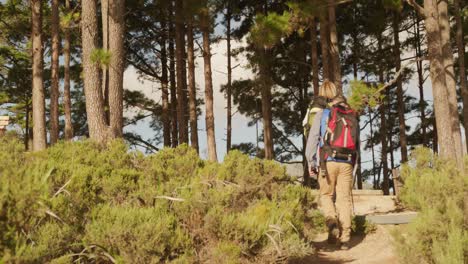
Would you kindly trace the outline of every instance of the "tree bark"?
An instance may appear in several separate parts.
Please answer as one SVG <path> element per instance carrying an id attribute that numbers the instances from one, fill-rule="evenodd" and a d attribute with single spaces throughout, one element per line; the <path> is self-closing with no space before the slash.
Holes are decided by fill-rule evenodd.
<path id="1" fill-rule="evenodd" d="M 401 158 L 401 162 L 405 164 L 408 160 L 407 143 L 406 133 L 405 112 L 404 95 L 402 82 L 401 77 L 397 77 L 397 96 L 398 110 L 399 130 L 400 140 Z M 400 70 L 401 66 L 400 51 L 399 28 L 399 20 L 400 20 L 398 11 L 394 12 L 393 23 L 394 47 L 394 57 L 396 69 L 396 73 Z"/>
<path id="2" fill-rule="evenodd" d="M 310 21 L 310 35 L 311 43 L 310 41 L 311 47 L 311 53 L 312 73 L 312 77 L 314 93 L 314 96 L 318 96 L 319 92 L 319 65 L 318 60 L 317 39 L 317 25 L 315 17 L 312 17 Z"/>
<path id="3" fill-rule="evenodd" d="M 175 28 L 176 50 L 176 69 L 177 87 L 176 85 L 177 93 L 177 112 L 179 139 L 179 143 L 188 143 L 188 137 L 185 132 L 187 131 L 186 124 L 185 114 L 184 89 L 184 79 L 185 77 L 183 73 L 185 65 L 184 60 L 184 52 L 185 48 L 184 41 L 184 28 L 183 19 L 182 0 L 175 0 Z"/>
<path id="4" fill-rule="evenodd" d="M 189 104 L 190 128 L 191 145 L 199 154 L 198 128 L 196 93 L 195 68 L 194 40 L 193 23 L 193 18 L 190 18 L 187 24 L 187 46 L 188 68 Z"/>
<path id="5" fill-rule="evenodd" d="M 171 99 L 170 97 L 171 121 L 172 147 L 177 147 L 179 143 L 178 138 L 178 125 L 177 104 L 176 73 L 175 66 L 174 33 L 174 21 L 172 0 L 169 4 L 169 19 L 168 23 L 169 29 L 169 59 L 170 85 L 170 89 Z"/>
<path id="6" fill-rule="evenodd" d="M 125 0 L 109 0 L 109 40 L 109 48 L 112 52 L 109 67 L 109 111 L 111 136 L 116 137 L 123 137 L 123 77 L 125 65 L 125 52 L 124 47 L 125 25 Z"/>
<path id="7" fill-rule="evenodd" d="M 99 76 L 100 68 L 98 63 L 94 63 L 91 59 L 92 51 L 98 48 L 98 27 L 96 11 L 97 11 L 97 5 L 96 0 L 82 0 L 81 8 L 82 8 L 81 14 L 82 52 L 83 73 L 85 97 L 86 99 L 86 108 L 88 123 L 89 134 L 91 139 L 101 143 L 106 143 L 108 136 L 108 128 L 105 121 L 103 99 L 101 89 L 101 82 Z"/>
<path id="8" fill-rule="evenodd" d="M 448 93 L 446 87 L 446 75 L 444 69 L 444 63 L 442 53 L 442 47 L 440 30 L 438 21 L 437 0 L 424 0 L 424 8 L 426 13 L 425 18 L 425 24 L 427 35 L 428 52 L 430 60 L 430 75 L 432 83 L 434 102 L 434 107 L 438 137 L 439 153 L 441 157 L 450 159 L 457 160 L 457 156 L 456 149 L 453 143 L 455 142 L 452 129 L 446 129 L 448 128 L 452 128 L 452 116 L 449 108 Z"/>
<path id="9" fill-rule="evenodd" d="M 449 106 L 451 121 L 451 128 L 454 141 L 451 143 L 454 145 L 456 152 L 457 163 L 461 169 L 464 163 L 463 151 L 463 147 L 458 109 L 458 104 L 456 88 L 456 79 L 455 75 L 453 53 L 451 45 L 450 28 L 447 0 L 442 1 L 438 1 L 438 5 L 439 25 L 442 46 L 443 66 L 445 70 L 446 88 L 447 89 Z"/>
<path id="10" fill-rule="evenodd" d="M 456 39 L 458 54 L 459 69 L 460 83 L 460 87 L 463 103 L 463 123 L 465 130 L 465 144 L 467 148 L 466 150 L 468 151 L 468 90 L 466 78 L 465 57 L 465 46 L 463 42 L 463 25 L 461 15 L 461 11 L 460 7 L 459 0 L 454 0 L 454 15 L 456 23 Z"/>
<path id="11" fill-rule="evenodd" d="M 43 78 L 43 54 L 42 31 L 42 1 L 38 0 L 31 0 L 32 18 L 32 56 L 33 61 L 32 72 L 33 76 L 32 81 L 32 93 L 33 115 L 33 151 L 39 151 L 47 148 L 46 137 L 45 107 L 45 100 Z"/>
<path id="12" fill-rule="evenodd" d="M 110 51 L 109 42 L 109 0 L 101 0 L 101 5 L 102 27 L 102 43 L 103 41 L 102 47 L 104 51 Z M 106 124 L 108 125 L 110 124 L 109 107 L 109 69 L 108 65 L 103 64 L 99 66 L 101 66 L 102 70 L 101 78 L 102 82 L 101 81 L 102 87 L 102 95 L 104 102 L 105 116 Z"/>
<path id="13" fill-rule="evenodd" d="M 382 103 L 379 108 L 380 115 L 381 121 L 381 130 L 380 134 L 381 142 L 381 160 L 383 168 L 383 180 L 382 189 L 385 195 L 389 195 L 389 176 L 388 161 L 387 152 L 388 154 L 387 145 L 388 145 L 387 138 L 387 134 L 386 127 L 387 129 L 386 120 L 386 99 L 383 99 Z M 384 84 L 384 76 L 383 67 L 381 64 L 379 67 L 379 82 Z M 378 45 L 379 53 L 383 52 L 382 51 L 382 41 L 380 37 L 378 39 Z"/>
<path id="14" fill-rule="evenodd" d="M 161 23 L 161 28 L 163 29 L 163 33 L 161 39 L 160 45 L 161 49 L 161 79 L 162 101 L 162 110 L 163 132 L 163 141 L 165 147 L 171 147 L 171 134 L 169 104 L 168 78 L 167 55 L 166 42 L 168 35 L 167 29 L 166 16 Z"/>
<path id="15" fill-rule="evenodd" d="M 373 188 L 375 189 L 377 188 L 376 177 L 375 156 L 374 144 L 371 144 L 371 148 L 372 164 L 373 183 Z M 371 110 L 369 107 L 369 119 L 370 125 L 369 123 L 370 129 L 370 140 L 374 139 L 373 138 L 374 133 L 373 132 L 373 119 Z"/>
<path id="16" fill-rule="evenodd" d="M 331 66 L 329 56 L 329 33 L 328 28 L 327 15 L 323 13 L 320 17 L 320 40 L 322 59 L 322 63 L 323 79 L 327 79 L 331 80 L 333 79 L 331 75 L 330 66 Z"/>
<path id="17" fill-rule="evenodd" d="M 25 128 L 24 139 L 25 151 L 29 151 L 30 150 L 29 148 L 30 130 L 30 105 L 27 103 L 26 102 L 25 109 Z"/>
<path id="18" fill-rule="evenodd" d="M 59 0 L 52 0 L 52 6 L 51 10 L 52 14 L 51 24 L 52 42 L 51 70 L 51 82 L 50 105 L 50 143 L 53 144 L 57 143 L 59 136 L 59 106 L 58 108 L 59 100 L 59 55 L 60 51 L 59 22 Z"/>
<path id="19" fill-rule="evenodd" d="M 335 0 L 328 0 L 329 29 L 330 39 L 330 54 L 332 63 L 331 68 L 333 72 L 333 81 L 337 89 L 338 94 L 342 94 L 341 72 L 341 68 L 339 55 L 339 51 L 338 36 L 336 26 L 336 17 L 335 13 L 336 5 Z"/>
<path id="20" fill-rule="evenodd" d="M 265 159 L 271 160 L 274 159 L 273 133 L 272 114 L 272 107 L 271 102 L 272 98 L 271 91 L 271 82 L 267 63 L 265 61 L 268 56 L 267 52 L 264 48 L 260 48 L 258 53 L 262 58 L 259 67 L 259 74 L 261 91 L 262 111 L 264 137 Z"/>
<path id="21" fill-rule="evenodd" d="M 232 132 L 232 95 L 231 91 L 232 81 L 232 77 L 231 54 L 231 2 L 232 1 L 228 0 L 226 18 L 226 27 L 227 49 L 227 84 L 226 88 L 227 106 L 227 143 L 226 148 L 227 146 L 227 152 L 229 152 L 231 148 Z"/>
<path id="22" fill-rule="evenodd" d="M 64 47 L 63 51 L 64 55 L 64 97 L 63 101 L 65 114 L 65 140 L 71 140 L 74 135 L 72 122 L 71 111 L 71 104 L 70 81 L 70 63 L 71 59 L 70 48 L 70 30 L 68 24 L 64 29 Z M 70 0 L 66 0 L 65 5 L 67 12 L 71 12 L 70 4 Z"/>
<path id="23" fill-rule="evenodd" d="M 202 11 L 200 19 L 201 24 L 201 28 L 203 39 L 203 51 L 204 65 L 205 87 L 205 93 L 206 115 L 205 119 L 206 123 L 207 137 L 208 155 L 208 159 L 211 161 L 217 162 L 217 157 L 215 135 L 215 130 L 213 102 L 213 90 L 212 77 L 211 62 L 210 39 L 210 24 L 209 11 L 207 6 Z"/>
<path id="24" fill-rule="evenodd" d="M 361 148 L 361 137 L 359 132 L 358 137 L 359 147 L 357 151 L 358 151 L 357 168 L 356 176 L 357 180 L 357 186 L 358 190 L 363 188 L 362 183 L 363 182 L 362 177 L 362 169 Z M 353 76 L 355 81 L 357 81 L 358 77 L 358 52 L 356 46 L 357 48 L 357 33 L 353 32 L 352 36 L 353 40 L 353 71 Z M 360 125 L 360 118 L 358 117 L 358 126 L 359 131 L 361 130 Z"/>
<path id="25" fill-rule="evenodd" d="M 420 100 L 419 101 L 419 109 L 421 117 L 421 130 L 422 142 L 423 146 L 428 146 L 427 129 L 427 123 L 425 110 L 424 87 L 423 63 L 424 61 L 420 60 L 416 62 L 418 78 L 418 84 Z M 421 50 L 421 40 L 420 25 L 420 21 L 415 11 L 414 17 L 416 21 L 415 24 L 415 46 L 416 56 L 420 58 L 424 55 Z"/>

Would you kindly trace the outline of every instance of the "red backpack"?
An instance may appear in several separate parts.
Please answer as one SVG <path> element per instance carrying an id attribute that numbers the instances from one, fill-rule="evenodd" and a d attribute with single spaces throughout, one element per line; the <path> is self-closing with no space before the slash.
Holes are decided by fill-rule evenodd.
<path id="1" fill-rule="evenodd" d="M 325 116 L 325 128 L 326 128 L 321 146 L 321 154 L 324 161 L 331 157 L 338 160 L 348 161 L 353 162 L 356 156 L 358 145 L 358 141 L 359 125 L 356 112 L 348 107 L 337 105 L 328 109 L 328 116 Z"/>

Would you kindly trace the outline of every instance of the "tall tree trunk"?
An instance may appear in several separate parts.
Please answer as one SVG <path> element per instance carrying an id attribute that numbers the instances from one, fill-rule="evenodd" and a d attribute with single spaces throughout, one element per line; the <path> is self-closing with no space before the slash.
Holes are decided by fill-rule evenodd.
<path id="1" fill-rule="evenodd" d="M 423 146 L 428 146 L 427 129 L 426 111 L 424 95 L 424 81 L 423 66 L 423 62 L 424 61 L 420 60 L 416 62 L 418 78 L 418 84 L 420 100 L 419 101 L 419 109 L 421 117 L 421 130 L 422 142 Z M 415 25 L 415 46 L 416 56 L 420 58 L 423 56 L 421 49 L 420 20 L 415 13 L 414 19 L 416 20 Z"/>
<path id="2" fill-rule="evenodd" d="M 72 122 L 71 111 L 71 104 L 70 81 L 70 63 L 71 57 L 70 52 L 70 29 L 68 24 L 64 29 L 64 47 L 63 51 L 64 55 L 64 96 L 63 100 L 65 116 L 65 140 L 71 140 L 74 135 Z M 65 5 L 67 12 L 71 12 L 70 4 L 70 0 L 66 0 Z"/>
<path id="3" fill-rule="evenodd" d="M 329 38 L 328 21 L 326 13 L 322 13 L 320 17 L 320 42 L 321 48 L 322 60 L 323 79 L 327 79 L 331 80 L 333 79 L 331 75 L 330 69 L 331 63 L 330 65 L 329 52 Z"/>
<path id="4" fill-rule="evenodd" d="M 438 137 L 439 152 L 441 157 L 450 159 L 457 160 L 457 156 L 456 149 L 454 145 L 454 137 L 452 129 L 446 129 L 448 128 L 452 128 L 452 114 L 449 108 L 448 93 L 446 87 L 446 75 L 444 69 L 444 63 L 442 53 L 442 47 L 440 30 L 438 21 L 437 0 L 424 0 L 425 20 L 425 24 L 427 35 L 428 52 L 430 60 L 430 74 L 432 83 L 434 102 L 434 107 Z"/>
<path id="5" fill-rule="evenodd" d="M 195 68 L 194 40 L 193 23 L 193 18 L 189 18 L 187 25 L 187 46 L 188 68 L 189 104 L 190 128 L 191 146 L 199 153 L 198 128 L 196 93 Z"/>
<path id="6" fill-rule="evenodd" d="M 213 99 L 213 89 L 212 78 L 211 61 L 210 38 L 210 23 L 209 12 L 208 7 L 205 7 L 202 12 L 200 19 L 201 24 L 201 28 L 203 39 L 203 51 L 204 65 L 205 87 L 206 121 L 207 138 L 208 152 L 208 159 L 215 162 L 217 161 L 217 157 L 215 135 L 215 131 Z"/>
<path id="7" fill-rule="evenodd" d="M 123 77 L 125 65 L 124 37 L 125 35 L 125 0 L 109 0 L 110 7 L 109 14 L 109 48 L 112 52 L 109 67 L 109 107 L 110 127 L 113 137 L 123 137 Z"/>
<path id="8" fill-rule="evenodd" d="M 311 52 L 312 74 L 313 86 L 314 92 L 314 96 L 318 96 L 319 92 L 319 65 L 318 60 L 317 39 L 317 27 L 316 18 L 312 17 L 310 21 L 310 38 Z"/>
<path id="9" fill-rule="evenodd" d="M 358 60 L 357 37 L 357 33 L 354 32 L 352 35 L 353 41 L 353 55 L 352 53 L 353 59 L 353 76 L 355 81 L 357 81 L 358 77 Z M 356 167 L 357 165 L 357 171 L 356 175 L 357 181 L 357 187 L 358 189 L 362 189 L 362 181 L 363 183 L 362 176 L 362 169 L 361 148 L 361 141 L 360 132 L 358 135 L 359 148 L 358 151 L 358 157 Z M 358 117 L 358 126 L 359 131 L 361 130 L 360 125 L 360 118 Z"/>
<path id="10" fill-rule="evenodd" d="M 272 98 L 271 91 L 271 82 L 267 63 L 265 61 L 268 55 L 268 51 L 260 47 L 259 52 L 260 56 L 263 57 L 262 61 L 259 66 L 259 74 L 261 91 L 262 111 L 263 122 L 264 138 L 265 159 L 271 160 L 274 159 L 273 132 L 272 115 L 272 107 L 271 102 Z"/>
<path id="11" fill-rule="evenodd" d="M 185 139 L 186 142 L 189 143 L 189 133 L 190 117 L 189 102 L 188 93 L 187 66 L 188 56 L 186 50 L 186 42 L 185 37 L 187 33 L 186 28 L 184 25 L 183 30 L 183 36 L 182 41 L 183 39 L 183 65 L 182 69 L 183 83 L 183 91 L 184 113 L 185 129 L 184 134 L 186 138 Z"/>
<path id="12" fill-rule="evenodd" d="M 29 134 L 30 126 L 30 105 L 27 103 L 26 102 L 25 109 L 25 132 L 24 139 L 25 151 L 27 151 L 29 150 L 29 146 L 30 132 Z"/>
<path id="13" fill-rule="evenodd" d="M 371 148 L 372 164 L 372 172 L 374 181 L 373 184 L 374 190 L 377 186 L 376 179 L 376 172 L 375 161 L 375 157 L 374 144 L 371 144 Z M 374 133 L 373 132 L 373 119 L 371 110 L 369 107 L 369 119 L 370 125 L 370 138 L 372 141 Z"/>
<path id="14" fill-rule="evenodd" d="M 167 55 L 166 44 L 166 40 L 168 36 L 167 31 L 166 16 L 161 23 L 161 28 L 163 29 L 163 33 L 161 39 L 160 45 L 161 49 L 161 79 L 162 101 L 162 109 L 163 131 L 163 141 L 165 147 L 171 147 L 171 141 L 170 114 L 169 103 L 168 78 Z"/>
<path id="15" fill-rule="evenodd" d="M 381 160 L 383 168 L 383 180 L 382 189 L 385 195 L 389 195 L 389 174 L 388 165 L 387 152 L 388 154 L 387 145 L 388 145 L 387 138 L 386 130 L 387 126 L 386 121 L 386 109 L 387 107 L 386 100 L 385 98 L 379 108 L 380 115 L 381 121 L 381 127 L 382 129 L 380 133 L 381 143 Z M 384 75 L 382 63 L 379 67 L 379 82 L 384 84 Z M 383 52 L 382 51 L 382 41 L 379 35 L 378 41 L 378 45 L 379 53 Z"/>
<path id="16" fill-rule="evenodd" d="M 102 43 L 103 41 L 102 48 L 106 51 L 110 51 L 109 42 L 109 2 L 111 0 L 101 0 L 101 4 L 102 26 Z M 109 107 L 109 69 L 108 65 L 103 64 L 99 66 L 101 66 L 102 70 L 101 78 L 102 82 L 101 81 L 102 87 L 102 94 L 104 102 L 105 116 L 107 126 L 110 124 Z"/>
<path id="17" fill-rule="evenodd" d="M 231 0 L 228 0 L 226 18 L 226 27 L 227 49 L 227 84 L 226 88 L 227 106 L 227 143 L 226 148 L 227 146 L 227 152 L 229 152 L 231 148 L 232 141 L 232 95 L 231 91 L 232 79 L 231 53 Z"/>
<path id="18" fill-rule="evenodd" d="M 93 51 L 98 48 L 98 39 L 97 6 L 96 0 L 82 0 L 81 8 L 82 8 L 81 14 L 82 52 L 83 73 L 85 97 L 86 99 L 86 108 L 90 138 L 100 143 L 106 143 L 108 136 L 108 128 L 105 121 L 103 99 L 101 89 L 101 82 L 99 76 L 100 69 L 99 65 L 91 60 L 91 56 Z"/>
<path id="19" fill-rule="evenodd" d="M 175 0 L 175 24 L 176 52 L 176 66 L 177 88 L 177 116 L 179 127 L 179 143 L 188 143 L 188 138 L 186 134 L 185 106 L 184 101 L 184 77 L 183 73 L 185 65 L 184 60 L 184 51 L 185 47 L 184 43 L 184 28 L 183 19 L 182 0 Z"/>
<path id="20" fill-rule="evenodd" d="M 59 55 L 60 51 L 59 22 L 59 0 L 52 0 L 52 17 L 51 22 L 52 44 L 51 71 L 51 78 L 50 111 L 50 143 L 53 144 L 57 143 L 59 136 L 59 106 L 58 108 L 59 100 Z"/>
<path id="21" fill-rule="evenodd" d="M 463 42 L 463 25 L 461 15 L 461 11 L 460 7 L 459 0 L 454 0 L 454 15 L 456 22 L 456 39 L 458 54 L 459 69 L 460 83 L 460 87 L 463 103 L 463 122 L 465 130 L 465 143 L 468 152 L 468 90 L 466 78 L 465 57 L 465 46 Z"/>
<path id="22" fill-rule="evenodd" d="M 336 5 L 335 0 L 328 0 L 329 29 L 330 37 L 330 53 L 332 64 L 331 68 L 333 72 L 333 81 L 340 95 L 342 93 L 341 72 L 341 68 L 339 55 L 339 51 L 338 36 L 336 26 L 336 17 L 335 13 Z"/>
<path id="23" fill-rule="evenodd" d="M 454 141 L 451 143 L 454 145 L 456 152 L 457 163 L 461 169 L 464 163 L 463 148 L 458 110 L 458 104 L 456 88 L 456 79 L 455 75 L 453 53 L 451 45 L 450 28 L 448 9 L 448 0 L 438 1 L 438 5 L 439 25 L 441 37 L 443 64 L 445 70 L 446 80 L 446 87 L 448 95 L 449 108 L 451 117 L 451 128 Z"/>
<path id="24" fill-rule="evenodd" d="M 405 164 L 408 160 L 407 143 L 406 133 L 405 112 L 404 96 L 401 77 L 398 77 L 397 82 L 397 94 L 398 110 L 399 130 L 400 140 L 401 158 L 401 162 Z M 394 47 L 394 57 L 396 69 L 396 73 L 400 70 L 401 66 L 400 53 L 399 26 L 399 20 L 400 20 L 398 11 L 394 12 L 393 23 Z"/>
<path id="25" fill-rule="evenodd" d="M 32 55 L 33 59 L 32 74 L 33 74 L 32 81 L 32 93 L 33 115 L 33 150 L 36 151 L 46 149 L 47 145 L 46 138 L 45 106 L 45 100 L 43 78 L 43 55 L 42 32 L 42 1 L 38 0 L 31 0 L 32 18 Z"/>
<path id="26" fill-rule="evenodd" d="M 178 130 L 177 99 L 175 63 L 174 36 L 174 23 L 173 6 L 171 1 L 169 4 L 169 19 L 168 23 L 169 29 L 169 61 L 170 83 L 170 94 L 171 96 L 170 101 L 171 117 L 171 121 L 172 147 L 177 147 L 179 143 L 178 138 Z"/>

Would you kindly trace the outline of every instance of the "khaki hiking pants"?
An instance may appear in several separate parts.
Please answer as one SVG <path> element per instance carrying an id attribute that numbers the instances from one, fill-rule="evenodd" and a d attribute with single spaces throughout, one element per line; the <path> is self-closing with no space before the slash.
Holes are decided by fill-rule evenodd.
<path id="1" fill-rule="evenodd" d="M 328 176 L 324 177 L 319 174 L 320 196 L 320 201 L 321 207 L 326 218 L 335 218 L 339 220 L 341 231 L 340 242 L 346 242 L 350 240 L 352 215 L 352 206 L 351 195 L 353 180 L 353 166 L 348 163 L 330 161 L 326 163 L 327 171 Z M 336 193 L 336 202 L 333 201 L 334 196 Z"/>

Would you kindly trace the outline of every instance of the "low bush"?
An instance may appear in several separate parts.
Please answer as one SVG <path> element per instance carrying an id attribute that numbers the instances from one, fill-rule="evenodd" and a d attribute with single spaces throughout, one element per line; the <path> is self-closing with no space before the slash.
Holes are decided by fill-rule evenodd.
<path id="1" fill-rule="evenodd" d="M 455 264 L 464 263 L 464 257 L 468 257 L 468 237 L 467 228 L 464 224 L 464 197 L 468 190 L 468 171 L 460 172 L 453 163 L 443 160 L 432 154 L 430 150 L 421 148 L 414 151 L 412 159 L 408 164 L 403 166 L 401 173 L 405 182 L 401 195 L 401 199 L 404 205 L 420 212 L 416 219 L 394 235 L 396 239 L 396 247 L 404 263 L 426 263 Z M 465 168 L 468 168 L 468 158 L 467 160 Z"/>
<path id="2" fill-rule="evenodd" d="M 268 263 L 296 258 L 312 253 L 311 238 L 323 223 L 320 215 L 311 208 L 313 197 L 308 189 L 293 184 L 283 168 L 273 162 L 250 158 L 236 151 L 231 152 L 221 164 L 207 162 L 199 159 L 195 151 L 185 145 L 175 149 L 165 149 L 154 155 L 146 156 L 129 150 L 123 142 L 116 141 L 102 147 L 89 141 L 58 144 L 45 151 L 34 153 L 23 152 L 21 143 L 13 137 L 0 138 L 0 253 L 0 263 L 87 263 L 91 262 L 106 263 Z"/>

